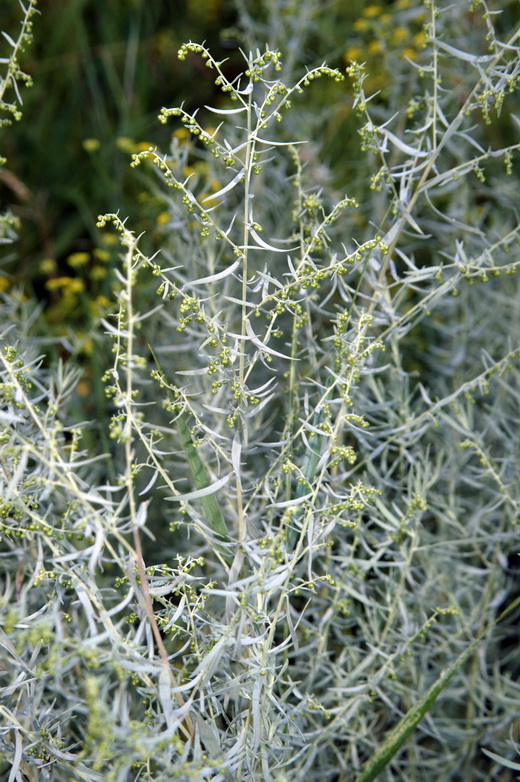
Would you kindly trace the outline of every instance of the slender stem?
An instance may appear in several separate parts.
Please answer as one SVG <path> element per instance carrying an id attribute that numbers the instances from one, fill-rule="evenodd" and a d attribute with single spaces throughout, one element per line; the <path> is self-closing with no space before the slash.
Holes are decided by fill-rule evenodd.
<path id="1" fill-rule="evenodd" d="M 431 17 L 431 29 L 432 51 L 433 59 L 432 63 L 433 73 L 433 100 L 432 123 L 432 149 L 435 150 L 437 145 L 437 114 L 439 78 L 438 73 L 438 51 L 436 43 L 436 12 L 435 3 L 433 0 L 430 7 Z"/>
<path id="2" fill-rule="evenodd" d="M 143 557 L 139 531 L 138 527 L 134 523 L 133 528 L 133 535 L 135 550 L 134 558 L 137 565 L 140 581 L 144 608 L 164 667 L 169 673 L 173 687 L 178 684 L 171 667 L 168 656 L 157 622 L 154 611 Z M 194 736 L 194 727 L 189 714 L 186 714 L 185 719 L 186 726 L 189 737 L 193 740 Z M 179 706 L 183 707 L 186 704 L 180 692 L 176 692 L 175 698 Z"/>
<path id="3" fill-rule="evenodd" d="M 248 96 L 247 107 L 247 134 L 248 142 L 245 149 L 244 208 L 243 219 L 242 271 L 241 308 L 241 333 L 239 352 L 239 379 L 240 393 L 244 395 L 244 388 L 246 372 L 246 362 L 247 306 L 248 284 L 248 248 L 250 237 L 251 212 L 250 207 L 250 195 L 252 166 L 255 143 L 252 137 L 252 122 L 253 106 L 252 99 L 253 91 L 251 90 Z M 236 480 L 238 527 L 238 538 L 240 544 L 246 540 L 246 530 L 243 497 L 240 481 Z"/>
<path id="4" fill-rule="evenodd" d="M 133 268 L 135 244 L 133 240 L 129 245 L 126 257 L 126 287 L 125 291 L 126 309 L 125 317 L 127 322 L 126 335 L 126 349 L 122 355 L 118 353 L 119 358 L 125 369 L 126 384 L 125 393 L 126 423 L 124 434 L 126 473 L 125 478 L 135 551 L 134 556 L 139 573 L 143 604 L 163 665 L 168 672 L 173 686 L 177 685 L 160 632 L 154 611 L 146 572 L 138 526 L 136 522 L 137 514 L 137 506 L 135 498 L 133 465 L 134 461 L 132 414 L 133 405 L 134 333 L 133 290 L 135 273 Z M 194 739 L 194 729 L 189 713 L 185 718 L 188 736 Z M 181 694 L 177 691 L 175 698 L 179 706 L 184 707 L 185 703 Z M 119 312 L 121 318 L 123 309 Z"/>

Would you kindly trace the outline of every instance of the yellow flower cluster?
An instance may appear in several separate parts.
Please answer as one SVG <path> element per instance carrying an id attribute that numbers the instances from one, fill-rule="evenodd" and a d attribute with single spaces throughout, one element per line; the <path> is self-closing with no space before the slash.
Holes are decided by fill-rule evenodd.
<path id="1" fill-rule="evenodd" d="M 352 62 L 365 62 L 367 66 L 369 91 L 375 91 L 384 88 L 388 82 L 389 71 L 387 58 L 397 56 L 401 59 L 416 59 L 426 42 L 426 36 L 422 28 L 425 20 L 423 9 L 418 9 L 405 26 L 399 23 L 399 11 L 413 8 L 412 0 L 398 0 L 392 5 L 372 3 L 364 8 L 360 17 L 354 22 L 353 27 L 356 37 L 344 53 L 344 58 L 348 65 Z"/>
<path id="2" fill-rule="evenodd" d="M 132 154 L 148 150 L 152 145 L 148 142 L 136 142 L 132 139 L 128 137 L 118 137 L 115 142 L 116 146 L 123 152 L 128 154 Z M 93 154 L 99 150 L 101 146 L 100 140 L 96 138 L 85 138 L 82 143 L 84 150 L 90 154 Z"/>
<path id="3" fill-rule="evenodd" d="M 67 261 L 68 265 L 72 268 L 78 268 L 85 265 L 89 262 L 91 257 L 90 253 L 84 252 L 77 252 L 68 256 Z"/>
<path id="4" fill-rule="evenodd" d="M 58 291 L 65 297 L 75 296 L 76 294 L 84 291 L 85 287 L 84 281 L 76 277 L 62 276 L 60 277 L 55 277 L 47 280 L 45 286 L 48 291 Z"/>
<path id="5" fill-rule="evenodd" d="M 62 324 L 73 315 L 76 323 L 82 318 L 87 320 L 91 317 L 95 318 L 105 314 L 111 303 L 107 296 L 102 294 L 109 271 L 108 264 L 117 252 L 119 247 L 118 235 L 110 231 L 105 231 L 101 239 L 101 246 L 88 251 L 79 250 L 70 254 L 65 259 L 67 266 L 72 270 L 70 274 L 63 273 L 63 266 L 58 264 L 56 258 L 46 257 L 39 262 L 39 271 L 46 279 L 45 288 L 51 295 L 51 301 L 46 311 L 46 318 L 49 324 Z M 2 290 L 2 280 L 0 276 L 0 293 Z"/>
<path id="6" fill-rule="evenodd" d="M 130 155 L 146 151 L 153 149 L 153 145 L 148 142 L 136 142 L 132 139 L 127 137 L 120 137 L 116 139 L 116 145 L 121 151 Z"/>

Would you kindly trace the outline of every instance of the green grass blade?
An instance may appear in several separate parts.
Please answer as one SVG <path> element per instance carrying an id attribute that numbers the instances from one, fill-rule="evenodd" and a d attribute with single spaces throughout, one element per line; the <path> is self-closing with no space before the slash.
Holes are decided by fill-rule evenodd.
<path id="1" fill-rule="evenodd" d="M 303 460 L 301 473 L 306 482 L 299 482 L 295 491 L 295 498 L 298 499 L 309 493 L 309 487 L 313 484 L 321 454 L 321 450 L 324 436 L 315 436 L 312 446 L 307 449 Z M 291 520 L 287 535 L 287 550 L 292 551 L 299 533 L 299 525 L 303 518 L 304 514 L 304 506 L 300 505 L 296 510 Z M 323 408 L 316 413 L 312 423 L 313 427 L 317 428 L 323 422 L 325 415 Z"/>
<path id="2" fill-rule="evenodd" d="M 196 489 L 204 489 L 211 485 L 211 481 L 205 466 L 200 457 L 196 447 L 193 442 L 185 413 L 181 413 L 177 420 L 177 426 L 189 467 Z M 217 499 L 215 494 L 210 494 L 199 497 L 206 516 L 212 529 L 221 541 L 229 541 L 226 524 Z"/>
<path id="3" fill-rule="evenodd" d="M 188 417 L 185 412 L 181 412 L 176 419 L 177 427 L 193 482 L 197 490 L 204 489 L 211 485 L 211 479 L 205 466 L 200 457 L 197 449 L 193 442 L 188 421 Z M 222 512 L 215 494 L 208 494 L 199 498 L 209 525 L 220 541 L 229 542 L 228 530 Z M 162 377 L 166 377 L 152 348 L 149 346 L 157 368 Z M 167 385 L 166 388 L 168 397 L 172 403 L 176 401 Z"/>
<path id="4" fill-rule="evenodd" d="M 496 619 L 495 624 L 497 624 L 501 621 L 519 605 L 520 605 L 520 595 L 512 601 Z"/>
<path id="5" fill-rule="evenodd" d="M 389 734 L 370 760 L 366 763 L 360 775 L 354 782 L 371 782 L 381 773 L 430 709 L 441 692 L 448 684 L 456 672 L 464 663 L 475 649 L 482 639 L 478 638 L 465 649 L 450 666 L 448 666 L 415 705 L 409 711 Z"/>

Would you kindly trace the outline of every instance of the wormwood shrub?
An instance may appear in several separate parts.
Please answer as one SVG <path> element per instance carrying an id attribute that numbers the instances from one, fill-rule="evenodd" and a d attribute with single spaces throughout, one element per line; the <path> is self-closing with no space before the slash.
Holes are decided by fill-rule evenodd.
<path id="1" fill-rule="evenodd" d="M 282 54 L 270 49 L 245 55 L 244 73 L 230 83 L 205 46 L 186 43 L 178 56 L 200 56 L 229 100 L 198 113 L 163 108 L 159 120 L 182 126 L 166 155 L 151 147 L 133 157 L 166 209 L 163 247 L 153 258 L 140 251 L 139 239 L 117 213 L 100 216 L 99 227 L 119 233 L 122 250 L 114 312 L 103 323 L 114 357 L 103 378 L 112 407 L 110 455 L 85 450 L 81 425 L 67 411 L 76 376 L 73 369 L 46 370 L 24 325 L 24 301 L 3 297 L 1 441 L 3 600 L 2 778 L 55 780 L 257 780 L 506 779 L 518 724 L 518 686 L 506 639 L 512 604 L 504 568 L 518 552 L 518 392 L 520 347 L 516 250 L 519 230 L 511 179 L 518 142 L 494 147 L 486 132 L 499 111 L 511 123 L 511 96 L 519 82 L 518 32 L 500 42 L 484 5 L 484 37 L 469 51 L 453 39 L 457 10 L 429 4 L 427 64 L 412 81 L 416 93 L 394 118 L 364 94 L 364 69 L 354 61 L 349 68 L 363 149 L 370 153 L 364 204 L 347 194 L 336 200 L 312 180 L 288 110 L 322 79 L 343 80 L 344 74 L 324 66 L 308 71 L 293 85 L 284 84 Z"/>

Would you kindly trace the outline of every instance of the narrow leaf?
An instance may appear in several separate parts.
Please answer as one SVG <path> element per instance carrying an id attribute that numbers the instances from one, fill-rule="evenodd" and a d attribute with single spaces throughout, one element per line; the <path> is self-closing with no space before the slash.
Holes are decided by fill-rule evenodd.
<path id="1" fill-rule="evenodd" d="M 219 198 L 222 195 L 234 188 L 243 178 L 245 169 L 243 168 L 236 175 L 228 184 L 216 192 L 210 195 L 203 199 L 203 203 L 212 200 Z"/>
<path id="2" fill-rule="evenodd" d="M 403 141 L 390 131 L 386 129 L 377 128 L 377 130 L 395 146 L 401 151 L 410 156 L 416 158 L 424 158 L 430 156 L 431 152 L 424 150 L 420 150 L 403 142 Z"/>
<path id="3" fill-rule="evenodd" d="M 264 241 L 251 226 L 249 229 L 251 235 L 260 247 L 269 250 L 273 252 L 282 253 L 293 252 L 299 249 L 298 247 L 289 248 L 289 251 L 285 248 L 278 248 L 268 244 Z M 258 249 L 254 246 L 249 246 L 248 249 Z"/>
<path id="4" fill-rule="evenodd" d="M 232 473 L 229 473 L 211 484 L 189 492 L 173 496 L 169 499 L 176 501 L 186 501 L 205 498 L 217 492 L 221 488 L 228 483 Z"/>
<path id="5" fill-rule="evenodd" d="M 241 453 L 242 445 L 237 435 L 233 439 L 231 456 L 234 473 L 236 478 L 237 486 L 241 486 Z"/>
<path id="6" fill-rule="evenodd" d="M 233 109 L 219 109 L 211 106 L 205 105 L 205 108 L 215 114 L 222 115 L 230 115 L 237 114 L 241 113 L 246 110 L 245 106 L 239 108 Z"/>
<path id="7" fill-rule="evenodd" d="M 4 37 L 9 43 L 13 48 L 16 48 L 16 44 L 12 38 L 4 31 L 2 31 L 2 34 Z"/>
<path id="8" fill-rule="evenodd" d="M 435 42 L 438 48 L 453 56 L 458 59 L 473 63 L 484 63 L 492 61 L 495 56 L 494 54 L 488 55 L 474 55 L 454 47 L 438 39 Z"/>
<path id="9" fill-rule="evenodd" d="M 298 360 L 277 351 L 271 348 L 266 344 L 262 342 L 259 338 L 254 332 L 249 320 L 246 320 L 246 328 L 247 334 L 255 346 L 259 348 L 263 351 L 275 356 L 283 358 L 287 360 Z"/>
<path id="10" fill-rule="evenodd" d="M 222 279 L 232 274 L 237 268 L 241 262 L 241 259 L 238 259 L 224 270 L 220 272 L 201 278 L 199 278 L 191 282 L 184 286 L 190 288 L 203 284 L 212 283 Z M 202 370 L 207 373 L 206 369 Z"/>
<path id="11" fill-rule="evenodd" d="M 483 753 L 503 766 L 510 769 L 520 771 L 520 764 L 498 755 L 490 750 L 483 748 Z"/>
<path id="12" fill-rule="evenodd" d="M 23 744 L 19 729 L 14 731 L 15 751 L 12 763 L 12 765 L 8 780 L 8 782 L 15 782 L 15 780 L 19 779 L 19 769 L 22 758 L 23 748 Z"/>

